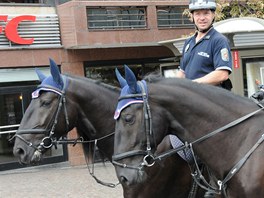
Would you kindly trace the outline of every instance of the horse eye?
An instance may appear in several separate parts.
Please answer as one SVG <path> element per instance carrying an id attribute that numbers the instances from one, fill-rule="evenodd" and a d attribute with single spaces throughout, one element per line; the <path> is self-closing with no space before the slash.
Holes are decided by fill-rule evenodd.
<path id="1" fill-rule="evenodd" d="M 50 106 L 50 105 L 52 101 L 43 101 L 41 104 L 41 106 L 45 107 Z"/>
<path id="2" fill-rule="evenodd" d="M 134 116 L 130 114 L 126 114 L 124 118 L 125 122 L 131 124 L 135 123 L 134 122 Z"/>

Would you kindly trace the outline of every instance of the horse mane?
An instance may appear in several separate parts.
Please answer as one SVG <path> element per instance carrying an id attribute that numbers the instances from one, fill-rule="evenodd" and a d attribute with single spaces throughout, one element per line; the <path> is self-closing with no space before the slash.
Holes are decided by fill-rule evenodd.
<path id="1" fill-rule="evenodd" d="M 116 86 L 104 83 L 102 80 L 96 80 L 89 78 L 81 76 L 74 75 L 68 74 L 64 75 L 66 76 L 74 79 L 78 79 L 82 81 L 89 81 L 91 83 L 104 87 L 112 91 L 120 92 L 121 90 L 121 88 Z"/>
<path id="2" fill-rule="evenodd" d="M 237 101 L 240 103 L 253 103 L 251 102 L 253 101 L 246 97 L 239 95 L 227 90 L 220 87 L 206 84 L 198 83 L 194 82 L 191 80 L 183 78 L 167 78 L 157 75 L 150 74 L 149 76 L 146 76 L 147 80 L 145 80 L 151 84 L 157 84 L 164 85 L 167 87 L 171 87 L 176 90 L 178 86 L 178 88 L 185 89 L 190 91 L 200 93 L 198 94 L 203 95 L 209 99 L 215 98 L 215 96 L 220 97 L 218 98 L 223 98 L 225 99 L 218 102 L 222 103 L 226 103 L 227 101 L 231 102 L 232 101 Z"/>
<path id="3" fill-rule="evenodd" d="M 64 76 L 66 76 L 73 79 L 81 81 L 88 82 L 93 84 L 98 85 L 111 91 L 117 92 L 119 93 L 121 89 L 121 88 L 116 86 L 104 83 L 102 80 L 95 80 L 90 78 L 74 75 L 68 74 Z M 90 157 L 95 157 L 94 154 L 94 153 L 97 148 L 96 148 L 93 140 L 88 137 L 84 131 L 80 130 L 78 130 L 78 135 L 84 138 L 84 141 L 88 141 L 91 143 L 88 143 L 82 144 L 83 151 L 85 156 L 86 160 L 90 158 Z M 98 149 L 96 155 L 97 156 L 101 159 L 103 163 L 107 160 L 108 160 L 105 154 L 99 149 Z M 98 153 L 99 155 L 99 156 L 97 155 Z M 91 155 L 93 155 L 92 156 L 88 156 Z M 93 160 L 95 160 L 94 158 Z"/>

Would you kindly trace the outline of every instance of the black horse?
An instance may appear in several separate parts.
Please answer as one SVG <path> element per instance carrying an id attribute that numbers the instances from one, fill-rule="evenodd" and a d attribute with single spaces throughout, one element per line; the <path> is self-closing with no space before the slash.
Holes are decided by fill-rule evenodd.
<path id="1" fill-rule="evenodd" d="M 93 140 L 98 139 L 97 147 L 110 161 L 113 153 L 114 139 L 113 133 L 115 128 L 115 121 L 113 117 L 120 89 L 95 81 L 86 78 L 66 75 L 61 75 L 55 61 L 50 61 L 51 76 L 47 77 L 40 72 L 37 72 L 42 83 L 32 95 L 33 98 L 23 117 L 19 128 L 15 136 L 15 144 L 13 150 L 14 154 L 22 164 L 38 164 L 41 160 L 44 153 L 63 136 L 67 134 L 72 129 L 76 126 L 78 134 L 88 140 Z M 155 165 L 148 170 L 148 177 L 144 184 L 129 186 L 124 182 L 120 180 L 124 191 L 124 197 L 128 198 L 132 198 L 179 197 L 187 197 L 192 186 L 192 179 L 189 173 L 189 168 L 186 162 L 176 154 L 161 163 Z M 163 152 L 171 148 L 167 136 L 159 146 L 158 152 Z"/>
<path id="2" fill-rule="evenodd" d="M 250 99 L 236 95 L 228 91 L 213 86 L 198 84 L 186 79 L 162 79 L 152 80 L 152 84 L 144 81 L 137 82 L 133 72 L 126 66 L 126 78 L 124 79 L 117 72 L 122 89 L 118 104 L 116 120 L 115 139 L 113 162 L 116 166 L 117 176 L 126 180 L 131 184 L 137 184 L 145 181 L 146 177 L 145 171 L 149 165 L 154 163 L 168 154 L 157 156 L 154 155 L 155 147 L 154 142 L 158 143 L 169 133 L 176 134 L 181 140 L 186 141 L 186 147 L 190 148 L 194 153 L 198 155 L 200 160 L 206 163 L 213 175 L 216 179 L 216 183 L 207 185 L 213 193 L 219 194 L 223 197 L 242 198 L 255 198 L 264 197 L 264 164 L 263 155 L 264 145 L 262 142 L 264 139 L 264 124 L 263 120 L 264 116 L 263 107 L 260 107 Z"/>

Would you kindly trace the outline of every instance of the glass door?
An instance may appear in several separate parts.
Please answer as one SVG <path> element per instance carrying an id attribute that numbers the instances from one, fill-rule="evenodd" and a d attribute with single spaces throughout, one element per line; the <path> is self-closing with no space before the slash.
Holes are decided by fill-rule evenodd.
<path id="1" fill-rule="evenodd" d="M 8 140 L 15 134 L 15 133 L 18 128 L 23 116 L 23 115 L 31 100 L 31 94 L 36 88 L 37 84 L 33 85 L 17 86 L 17 82 L 11 86 L 0 86 L 0 171 L 12 169 L 26 167 L 19 164 L 17 159 L 13 155 L 13 150 L 14 142 Z M 67 160 L 67 152 L 66 145 L 59 145 L 57 149 L 53 148 L 48 151 L 45 155 L 43 160 L 41 164 L 47 164 L 61 162 Z"/>
<path id="2" fill-rule="evenodd" d="M 253 58 L 249 59 L 243 59 L 243 63 L 244 89 L 244 96 L 250 97 L 253 94 L 257 91 L 258 91 L 258 85 L 264 83 L 264 58 Z"/>
<path id="3" fill-rule="evenodd" d="M 0 94 L 0 163 L 11 162 L 9 161 L 14 161 L 14 159 L 12 151 L 13 145 L 9 140 L 14 134 L 18 127 L 23 115 L 23 110 L 22 93 L 8 93 L 6 94 Z"/>

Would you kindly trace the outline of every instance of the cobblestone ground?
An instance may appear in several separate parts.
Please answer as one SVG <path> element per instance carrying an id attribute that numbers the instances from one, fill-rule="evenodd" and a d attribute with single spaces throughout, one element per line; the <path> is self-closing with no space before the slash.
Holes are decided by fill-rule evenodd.
<path id="1" fill-rule="evenodd" d="M 77 166 L 72 167 L 65 163 L 59 163 L 59 165 L 53 165 L 39 166 L 7 171 L 0 171 L 0 198 L 46 198 L 122 198 L 122 188 L 120 184 L 115 188 L 106 187 L 97 183 L 89 173 L 87 166 Z M 117 183 L 117 179 L 115 173 L 113 165 L 109 163 L 104 164 L 95 164 L 94 172 L 96 177 L 105 182 Z"/>

